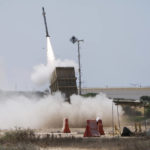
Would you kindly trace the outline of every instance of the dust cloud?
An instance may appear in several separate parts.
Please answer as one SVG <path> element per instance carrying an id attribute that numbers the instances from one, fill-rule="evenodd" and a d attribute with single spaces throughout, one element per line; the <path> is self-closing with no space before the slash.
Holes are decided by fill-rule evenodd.
<path id="1" fill-rule="evenodd" d="M 98 95 L 94 98 L 85 98 L 78 95 L 73 95 L 71 98 L 71 104 L 63 101 L 65 100 L 62 94 L 60 93 L 55 93 L 55 95 L 48 95 L 42 98 L 38 98 L 36 97 L 31 99 L 22 95 L 14 96 L 10 98 L 6 98 L 0 101 L 0 129 L 8 129 L 16 127 L 29 128 L 35 129 L 44 128 L 58 128 L 62 127 L 63 121 L 64 118 L 68 118 L 70 127 L 85 127 L 86 123 L 86 120 L 90 119 L 94 119 L 98 116 L 102 119 L 105 126 L 111 126 L 112 118 L 112 100 L 107 98 L 105 95 L 101 94 Z M 121 115 L 123 111 L 119 108 L 120 114 Z M 114 107 L 114 112 L 117 112 L 116 107 Z M 117 118 L 117 114 L 113 117 Z"/>

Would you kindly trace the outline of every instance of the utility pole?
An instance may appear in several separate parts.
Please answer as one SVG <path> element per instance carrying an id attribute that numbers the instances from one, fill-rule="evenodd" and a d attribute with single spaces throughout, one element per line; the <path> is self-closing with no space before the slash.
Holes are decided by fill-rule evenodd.
<path id="1" fill-rule="evenodd" d="M 120 123 L 119 115 L 118 104 L 117 105 L 117 114 L 118 120 L 119 132 L 121 130 Z M 118 99 L 118 101 L 119 101 L 119 100 Z"/>
<path id="2" fill-rule="evenodd" d="M 84 42 L 84 40 L 78 40 L 74 35 L 70 40 L 73 44 L 77 43 L 78 47 L 78 65 L 79 69 L 78 67 L 79 77 L 79 95 L 83 94 L 82 93 L 81 88 L 81 67 L 80 54 L 80 42 Z"/>
<path id="3" fill-rule="evenodd" d="M 113 99 L 112 102 L 112 131 L 114 137 L 114 116 L 113 103 Z"/>

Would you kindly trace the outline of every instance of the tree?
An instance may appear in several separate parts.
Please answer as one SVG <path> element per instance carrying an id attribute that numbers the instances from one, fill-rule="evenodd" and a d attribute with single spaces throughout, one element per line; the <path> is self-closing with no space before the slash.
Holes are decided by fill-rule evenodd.
<path id="1" fill-rule="evenodd" d="M 150 96 L 143 96 L 141 97 L 140 98 L 141 103 L 142 102 L 144 107 L 147 106 L 145 109 L 145 115 L 146 117 L 150 117 Z"/>
<path id="2" fill-rule="evenodd" d="M 146 102 L 150 103 L 150 96 L 141 96 L 140 99 L 141 102 Z"/>

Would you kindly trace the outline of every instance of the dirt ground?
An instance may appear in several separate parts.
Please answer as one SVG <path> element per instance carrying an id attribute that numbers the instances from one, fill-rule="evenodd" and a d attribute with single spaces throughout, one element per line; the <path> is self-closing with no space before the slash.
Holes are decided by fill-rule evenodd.
<path id="1" fill-rule="evenodd" d="M 104 127 L 105 135 L 103 135 L 99 137 L 94 137 L 84 138 L 83 135 L 85 131 L 85 128 L 71 128 L 71 133 L 69 134 L 63 134 L 60 129 L 48 129 L 44 131 L 42 130 L 37 130 L 36 133 L 38 134 L 42 134 L 51 133 L 59 137 L 70 137 L 81 138 L 82 140 L 81 142 L 75 143 L 70 144 L 59 147 L 51 147 L 41 148 L 41 150 L 79 150 L 99 150 L 97 149 L 104 150 L 145 150 L 149 150 L 150 144 L 150 138 L 145 136 L 144 135 L 145 128 L 146 127 L 142 126 L 142 133 L 136 133 L 136 135 L 129 137 L 122 137 L 118 134 L 120 133 L 114 135 L 112 134 L 113 132 L 112 127 Z M 134 125 L 129 125 L 128 127 L 133 133 L 135 130 L 135 129 Z M 122 126 L 121 130 L 121 132 L 123 128 Z"/>
<path id="2" fill-rule="evenodd" d="M 105 135 L 103 135 L 99 137 L 88 137 L 84 138 L 83 135 L 85 131 L 85 128 L 69 128 L 71 129 L 71 133 L 66 134 L 61 132 L 61 129 L 43 129 L 35 130 L 35 135 L 40 137 L 42 138 L 48 136 L 46 135 L 52 136 L 54 137 L 53 144 L 49 143 L 52 141 L 46 141 L 45 144 L 33 143 L 17 143 L 16 145 L 10 144 L 0 145 L 0 150 L 50 150 L 150 150 L 150 137 L 144 136 L 144 131 L 145 129 L 143 125 L 142 127 L 142 135 L 141 133 L 137 133 L 136 135 L 129 137 L 122 137 L 118 134 L 113 135 L 112 132 L 112 128 L 110 127 L 104 127 Z M 135 131 L 134 126 L 130 125 L 131 126 L 126 126 L 133 132 Z M 0 132 L 2 136 L 6 131 L 2 130 Z"/>
<path id="3" fill-rule="evenodd" d="M 150 139 L 135 137 L 137 138 L 132 137 L 128 138 L 116 137 L 111 138 L 113 137 L 107 138 L 102 137 L 100 138 L 87 138 L 85 139 L 81 142 L 77 143 L 73 143 L 72 145 L 57 147 L 58 146 L 54 147 L 39 148 L 42 150 L 75 150 L 149 150 L 150 144 Z"/>

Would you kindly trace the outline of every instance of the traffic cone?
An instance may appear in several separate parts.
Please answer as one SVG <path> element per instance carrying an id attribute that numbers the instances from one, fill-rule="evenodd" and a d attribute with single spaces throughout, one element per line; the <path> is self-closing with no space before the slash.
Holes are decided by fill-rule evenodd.
<path id="1" fill-rule="evenodd" d="M 69 128 L 69 126 L 68 119 L 66 117 L 64 120 L 63 133 L 70 133 L 71 132 Z"/>
<path id="2" fill-rule="evenodd" d="M 101 135 L 105 135 L 103 128 L 102 120 L 99 120 L 98 123 L 98 130 L 100 134 Z"/>
<path id="3" fill-rule="evenodd" d="M 87 125 L 86 128 L 84 135 L 84 137 L 91 137 L 92 136 L 91 131 L 89 125 Z"/>

